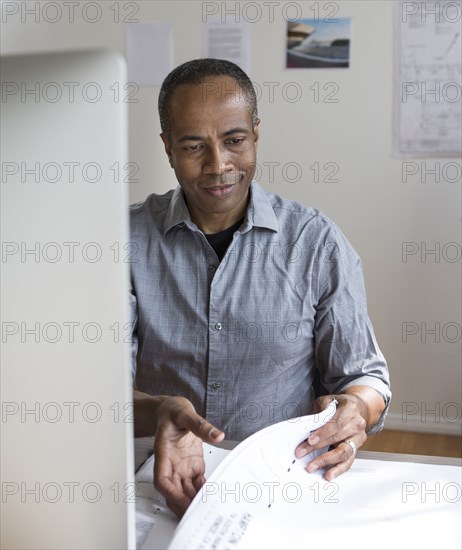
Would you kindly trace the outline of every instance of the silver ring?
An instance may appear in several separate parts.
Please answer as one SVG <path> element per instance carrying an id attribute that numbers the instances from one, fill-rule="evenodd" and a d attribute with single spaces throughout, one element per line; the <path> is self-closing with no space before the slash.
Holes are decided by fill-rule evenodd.
<path id="1" fill-rule="evenodd" d="M 352 456 L 356 454 L 357 450 L 357 446 L 356 445 L 353 441 L 349 440 L 345 440 L 344 443 L 348 444 L 351 448 L 353 452 L 353 454 Z"/>

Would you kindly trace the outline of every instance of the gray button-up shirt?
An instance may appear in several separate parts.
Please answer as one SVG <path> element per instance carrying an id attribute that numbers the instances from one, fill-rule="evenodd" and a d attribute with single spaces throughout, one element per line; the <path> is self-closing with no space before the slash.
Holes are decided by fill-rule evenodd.
<path id="1" fill-rule="evenodd" d="M 146 201 L 131 206 L 131 241 L 135 251 L 131 264 L 132 286 L 131 302 L 134 327 L 133 364 L 134 388 L 151 394 L 183 396 L 191 400 L 198 413 L 225 431 L 227 438 L 239 440 L 270 424 L 309 413 L 314 400 L 313 381 L 316 367 L 327 393 L 335 393 L 350 385 L 368 385 L 380 393 L 388 405 L 391 396 L 386 362 L 377 344 L 368 315 L 360 259 L 338 227 L 318 211 L 264 191 L 257 182 L 252 182 L 250 202 L 245 218 L 221 262 L 203 234 L 192 221 L 180 187 L 161 195 L 151 194 Z M 374 431 L 383 425 L 383 416 Z"/>

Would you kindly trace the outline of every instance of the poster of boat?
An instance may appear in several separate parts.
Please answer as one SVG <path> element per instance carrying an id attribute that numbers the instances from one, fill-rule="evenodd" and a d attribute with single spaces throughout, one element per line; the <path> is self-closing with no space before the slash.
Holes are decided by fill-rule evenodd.
<path id="1" fill-rule="evenodd" d="M 287 22 L 287 55 L 286 68 L 348 68 L 350 64 L 351 18 L 339 18 L 334 20 L 330 19 L 325 20 L 301 19 L 296 22 Z"/>

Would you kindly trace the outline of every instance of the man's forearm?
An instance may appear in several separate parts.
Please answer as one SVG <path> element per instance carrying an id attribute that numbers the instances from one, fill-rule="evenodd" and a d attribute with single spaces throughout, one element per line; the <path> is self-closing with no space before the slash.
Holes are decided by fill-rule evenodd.
<path id="1" fill-rule="evenodd" d="M 153 396 L 137 390 L 133 390 L 134 414 L 134 429 L 135 437 L 145 437 L 155 435 L 157 427 L 157 410 L 159 406 L 164 398 L 161 396 Z"/>
<path id="2" fill-rule="evenodd" d="M 369 431 L 379 420 L 385 408 L 385 403 L 379 392 L 368 386 L 359 385 L 357 386 L 351 386 L 346 388 L 339 392 L 341 394 L 347 394 L 356 396 L 358 400 L 358 406 L 360 410 L 360 413 L 366 421 L 366 431 Z"/>

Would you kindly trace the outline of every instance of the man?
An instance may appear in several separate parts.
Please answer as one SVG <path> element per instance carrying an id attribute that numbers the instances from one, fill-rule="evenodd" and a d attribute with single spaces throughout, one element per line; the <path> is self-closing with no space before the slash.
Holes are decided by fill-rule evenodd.
<path id="1" fill-rule="evenodd" d="M 131 209 L 131 238 L 137 248 L 137 262 L 132 263 L 132 303 L 135 326 L 136 371 L 134 375 L 135 436 L 155 435 L 155 483 L 177 515 L 181 516 L 204 481 L 204 466 L 201 442 L 217 443 L 225 436 L 238 441 L 267 425 L 324 408 L 334 395 L 338 402 L 336 417 L 294 450 L 297 458 L 322 447 L 331 448 L 307 465 L 308 473 L 324 467 L 328 481 L 346 471 L 353 464 L 356 448 L 364 444 L 367 432 L 381 430 L 390 395 L 387 366 L 375 340 L 367 312 L 360 260 L 337 226 L 317 211 L 266 192 L 254 180 L 259 132 L 256 98 L 251 82 L 239 67 L 223 60 L 202 59 L 182 64 L 167 76 L 160 91 L 159 109 L 165 153 L 180 185 L 163 196 L 153 195 Z M 316 398 L 313 387 L 316 370 L 328 395 Z"/>

